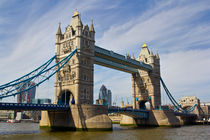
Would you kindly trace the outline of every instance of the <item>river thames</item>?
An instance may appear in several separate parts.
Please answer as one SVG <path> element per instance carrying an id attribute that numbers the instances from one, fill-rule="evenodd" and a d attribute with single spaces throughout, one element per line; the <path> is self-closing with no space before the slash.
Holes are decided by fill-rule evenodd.
<path id="1" fill-rule="evenodd" d="M 173 128 L 167 127 L 142 128 L 127 127 L 123 127 L 118 124 L 114 124 L 113 127 L 113 131 L 76 131 L 56 132 L 38 128 L 40 127 L 38 123 L 15 123 L 17 124 L 3 123 L 1 121 L 0 126 L 0 140 L 56 140 L 209 140 L 210 138 L 210 125 L 202 125 L 186 126 Z"/>

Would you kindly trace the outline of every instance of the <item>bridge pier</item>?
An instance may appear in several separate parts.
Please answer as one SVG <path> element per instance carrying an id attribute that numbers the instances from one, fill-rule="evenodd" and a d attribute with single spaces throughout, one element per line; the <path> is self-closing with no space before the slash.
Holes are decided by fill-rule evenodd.
<path id="1" fill-rule="evenodd" d="M 129 116 L 123 115 L 122 120 L 120 122 L 121 125 L 129 125 L 146 126 L 173 126 L 171 127 L 179 126 L 181 125 L 180 120 L 180 119 L 176 117 L 173 111 L 159 110 L 151 110 L 150 112 L 149 110 L 149 115 L 148 119 L 142 119 L 134 118 Z"/>
<path id="2" fill-rule="evenodd" d="M 83 105 L 72 105 L 70 106 L 70 110 L 66 111 L 42 111 L 42 117 L 40 123 L 40 127 L 48 127 L 52 129 L 73 130 L 78 130 L 76 129 L 83 130 L 97 129 L 100 130 L 111 130 L 112 128 L 112 123 L 108 116 L 108 110 L 106 106 L 105 106 L 82 104 Z"/>

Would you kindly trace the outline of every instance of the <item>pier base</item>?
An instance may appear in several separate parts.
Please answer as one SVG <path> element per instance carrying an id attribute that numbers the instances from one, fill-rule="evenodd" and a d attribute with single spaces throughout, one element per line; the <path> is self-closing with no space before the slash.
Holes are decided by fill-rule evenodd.
<path id="1" fill-rule="evenodd" d="M 111 130 L 112 128 L 112 123 L 107 114 L 108 114 L 108 110 L 106 106 L 94 105 L 88 105 L 84 104 L 82 105 L 71 105 L 69 111 L 42 111 L 40 125 L 40 127 L 48 127 L 54 129 L 63 130 L 61 129 L 68 130 L 88 130 L 92 129 L 97 130 Z"/>
<path id="2" fill-rule="evenodd" d="M 180 126 L 180 120 L 174 115 L 173 111 L 157 110 L 153 110 L 149 111 L 149 118 L 147 119 L 139 119 L 133 118 L 129 116 L 124 115 L 122 116 L 122 120 L 120 122 L 121 125 L 129 125 L 146 126 L 170 126 L 174 127 L 176 126 Z"/>

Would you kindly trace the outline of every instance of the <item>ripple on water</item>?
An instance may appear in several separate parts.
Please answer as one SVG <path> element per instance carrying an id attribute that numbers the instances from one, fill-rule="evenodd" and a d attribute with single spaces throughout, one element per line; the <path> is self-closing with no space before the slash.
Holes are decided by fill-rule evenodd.
<path id="1" fill-rule="evenodd" d="M 113 124 L 113 131 L 77 131 L 55 132 L 39 129 L 39 124 L 35 123 L 20 123 L 14 124 L 4 123 L 0 123 L 0 140 L 4 139 L 11 140 L 15 139 L 16 140 L 72 140 L 127 140 L 163 140 L 209 140 L 210 138 L 209 129 L 210 131 L 210 125 L 205 125 L 187 126 L 174 128 L 166 127 L 141 128 L 129 127 L 125 126 L 123 127 L 117 124 Z"/>

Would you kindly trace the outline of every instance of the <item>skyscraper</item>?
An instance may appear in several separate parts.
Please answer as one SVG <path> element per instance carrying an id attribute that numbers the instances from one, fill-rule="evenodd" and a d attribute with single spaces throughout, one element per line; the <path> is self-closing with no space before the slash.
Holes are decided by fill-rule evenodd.
<path id="1" fill-rule="evenodd" d="M 107 99 L 108 103 L 108 106 L 111 106 L 112 104 L 112 94 L 111 90 L 108 90 L 107 94 L 108 92 L 108 101 Z"/>
<path id="2" fill-rule="evenodd" d="M 109 90 L 104 86 L 106 85 L 102 85 L 99 91 L 99 98 L 100 99 L 96 100 L 96 104 L 105 105 L 111 106 L 112 104 L 112 94 L 111 90 Z"/>

